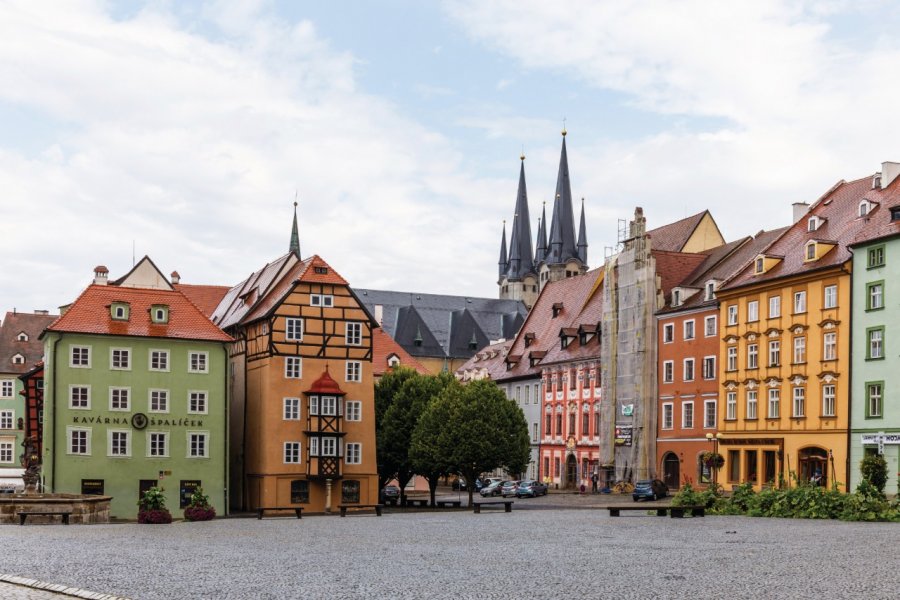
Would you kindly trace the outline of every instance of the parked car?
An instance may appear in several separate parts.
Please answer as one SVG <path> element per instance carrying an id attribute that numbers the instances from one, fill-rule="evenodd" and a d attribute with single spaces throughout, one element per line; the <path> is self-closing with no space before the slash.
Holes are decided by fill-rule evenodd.
<path id="1" fill-rule="evenodd" d="M 501 494 L 501 489 L 504 482 L 502 481 L 494 481 L 484 487 L 479 491 L 482 497 L 496 496 Z"/>
<path id="2" fill-rule="evenodd" d="M 657 479 L 652 480 L 643 480 L 636 482 L 632 495 L 635 502 L 644 499 L 655 500 L 668 496 L 668 489 L 665 483 Z"/>
<path id="3" fill-rule="evenodd" d="M 515 496 L 520 482 L 519 480 L 511 480 L 503 483 L 501 487 L 501 495 L 505 498 L 509 496 Z"/>
<path id="4" fill-rule="evenodd" d="M 385 485 L 383 492 L 384 502 L 388 504 L 395 505 L 398 503 L 400 496 L 400 490 L 398 486 L 392 485 Z"/>
<path id="5" fill-rule="evenodd" d="M 453 491 L 464 491 L 468 489 L 468 485 L 465 478 L 459 477 L 452 482 L 452 487 Z M 483 486 L 483 482 L 479 479 L 476 479 L 475 484 L 475 491 L 480 491 Z"/>
<path id="6" fill-rule="evenodd" d="M 542 495 L 546 495 L 548 491 L 548 486 L 536 480 L 523 480 L 519 485 L 516 491 L 516 498 L 527 497 L 536 497 Z"/>

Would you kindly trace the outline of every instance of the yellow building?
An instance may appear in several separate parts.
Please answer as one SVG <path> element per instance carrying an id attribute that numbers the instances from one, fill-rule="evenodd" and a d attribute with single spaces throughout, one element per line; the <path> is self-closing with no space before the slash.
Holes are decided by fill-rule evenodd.
<path id="1" fill-rule="evenodd" d="M 871 185 L 871 178 L 848 182 L 840 181 L 804 214 L 749 265 L 718 290 L 722 340 L 719 373 L 723 388 L 717 428 L 722 435 L 717 448 L 725 460 L 717 481 L 727 486 L 750 482 L 757 489 L 784 481 L 793 484 L 793 478 L 844 488 L 848 478 L 847 441 L 849 418 L 851 255 L 847 246 L 867 223 L 860 204 Z"/>

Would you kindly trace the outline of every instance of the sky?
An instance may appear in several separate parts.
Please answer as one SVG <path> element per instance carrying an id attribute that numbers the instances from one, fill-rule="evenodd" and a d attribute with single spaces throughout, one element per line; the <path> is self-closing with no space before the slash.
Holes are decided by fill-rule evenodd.
<path id="1" fill-rule="evenodd" d="M 52 3 L 3 0 L 0 8 L 0 311 L 55 309 L 77 298 L 101 263 L 115 279 L 148 254 L 166 275 L 177 269 L 184 283 L 233 285 L 287 251 L 296 198 L 302 255 L 319 254 L 355 287 L 495 297 L 501 227 L 513 219 L 520 160 L 523 151 L 533 232 L 543 202 L 552 203 L 564 126 L 574 198 L 584 198 L 591 267 L 602 265 L 605 249 L 616 244 L 618 225 L 641 205 L 651 228 L 709 209 L 728 240 L 789 224 L 793 202 L 813 202 L 839 180 L 872 176 L 886 160 L 900 161 L 900 80 L 892 74 L 900 59 L 900 7 L 888 0 L 613 2 L 518 0 L 307 2 L 248 0 L 199 2 L 70 0 Z"/>

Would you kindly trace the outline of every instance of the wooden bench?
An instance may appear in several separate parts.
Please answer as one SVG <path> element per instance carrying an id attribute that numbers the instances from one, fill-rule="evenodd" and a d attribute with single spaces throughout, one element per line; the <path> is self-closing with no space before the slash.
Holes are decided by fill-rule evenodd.
<path id="1" fill-rule="evenodd" d="M 685 512 L 690 511 L 692 517 L 705 517 L 705 506 L 699 505 L 693 505 L 691 506 L 671 506 L 669 509 L 671 518 L 684 518 Z"/>
<path id="2" fill-rule="evenodd" d="M 512 508 L 513 502 L 512 500 L 496 500 L 492 501 L 485 501 L 474 503 L 474 514 L 480 514 L 481 508 L 483 506 L 487 506 L 489 507 L 503 505 L 507 513 L 511 512 Z"/>
<path id="3" fill-rule="evenodd" d="M 649 507 L 635 504 L 633 505 L 620 505 L 607 507 L 609 511 L 609 515 L 612 517 L 619 517 L 621 511 L 641 511 L 648 512 L 646 511 L 656 510 L 656 516 L 666 516 L 668 507 Z"/>
<path id="4" fill-rule="evenodd" d="M 341 517 L 346 517 L 348 508 L 363 509 L 374 509 L 377 516 L 382 516 L 382 512 L 383 504 L 339 504 L 340 514 Z"/>
<path id="5" fill-rule="evenodd" d="M 454 508 L 461 508 L 461 500 L 441 500 L 436 502 L 436 506 L 440 508 L 447 508 L 452 506 Z"/>
<path id="6" fill-rule="evenodd" d="M 31 511 L 27 512 L 16 512 L 20 519 L 20 525 L 24 525 L 28 516 L 61 516 L 62 520 L 62 524 L 69 525 L 69 516 L 72 511 Z"/>
<path id="7" fill-rule="evenodd" d="M 257 517 L 259 521 L 263 518 L 264 512 L 269 511 L 294 511 L 298 520 L 302 518 L 301 512 L 302 514 L 303 507 L 257 507 Z"/>

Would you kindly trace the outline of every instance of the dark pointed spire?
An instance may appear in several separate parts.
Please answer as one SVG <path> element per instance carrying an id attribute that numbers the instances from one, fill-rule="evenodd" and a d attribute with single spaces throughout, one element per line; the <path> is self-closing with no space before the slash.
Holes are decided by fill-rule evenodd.
<path id="1" fill-rule="evenodd" d="M 539 220 L 535 256 L 535 263 L 537 264 L 545 260 L 547 252 L 546 210 L 546 202 L 544 202 L 542 206 L 542 214 Z"/>
<path id="2" fill-rule="evenodd" d="M 578 257 L 581 261 L 583 265 L 587 266 L 587 247 L 585 215 L 584 204 L 584 198 L 582 198 L 582 203 L 578 239 L 577 243 L 578 251 Z"/>
<path id="3" fill-rule="evenodd" d="M 532 237 L 524 168 L 525 153 L 520 156 L 521 161 L 516 206 L 516 221 L 514 225 L 514 236 L 517 240 L 513 243 L 517 245 L 519 258 L 515 278 L 521 279 L 528 273 L 534 272 Z"/>
<path id="4" fill-rule="evenodd" d="M 509 247 L 509 259 L 507 273 L 508 280 L 515 280 L 520 279 L 519 275 L 521 263 L 521 256 L 519 244 L 518 230 L 519 217 L 517 213 L 514 217 Z"/>
<path id="5" fill-rule="evenodd" d="M 550 233 L 550 254 L 548 261 L 555 264 L 560 264 L 571 258 L 577 257 L 571 190 L 565 137 L 567 132 L 563 128 L 562 133 L 563 137 L 554 205 Z"/>
<path id="6" fill-rule="evenodd" d="M 297 217 L 297 208 L 298 204 L 295 199 L 294 206 L 293 224 L 289 250 L 295 254 L 299 260 L 300 257 L 301 259 Z"/>
<path id="7" fill-rule="evenodd" d="M 505 227 L 505 219 L 503 222 L 503 228 L 501 245 L 500 256 L 498 263 L 499 267 L 498 271 L 498 275 L 501 279 L 507 270 L 508 266 L 507 253 L 506 234 Z"/>

